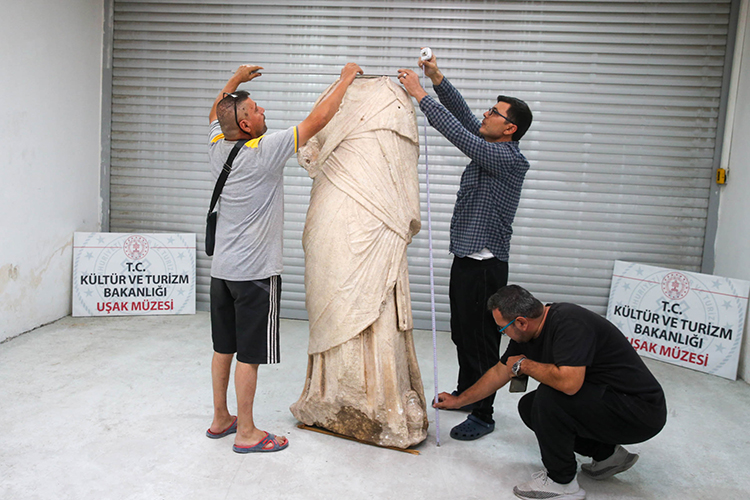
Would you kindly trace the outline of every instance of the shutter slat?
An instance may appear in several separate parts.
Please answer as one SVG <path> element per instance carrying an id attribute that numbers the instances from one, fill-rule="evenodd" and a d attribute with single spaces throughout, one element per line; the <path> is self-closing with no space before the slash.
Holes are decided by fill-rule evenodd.
<path id="1" fill-rule="evenodd" d="M 536 118 L 520 147 L 531 163 L 515 222 L 510 257 L 510 281 L 529 287 L 542 301 L 572 301 L 604 314 L 614 259 L 700 271 L 716 152 L 731 1 L 569 1 L 523 2 L 291 0 L 271 3 L 239 0 L 114 0 L 114 19 L 110 226 L 112 231 L 196 231 L 199 244 L 197 294 L 199 310 L 207 309 L 210 259 L 202 253 L 203 225 L 213 183 L 207 167 L 207 114 L 216 95 L 239 63 L 264 65 L 264 76 L 245 86 L 265 109 L 269 130 L 280 130 L 303 121 L 319 94 L 337 78 L 344 63 L 356 60 L 368 74 L 394 74 L 399 67 L 415 67 L 419 46 L 430 45 L 436 53 L 441 67 L 479 117 L 501 92 L 527 100 Z M 449 227 L 459 181 L 468 159 L 430 127 L 428 133 L 438 329 L 448 330 Z M 304 319 L 304 258 L 301 241 L 312 182 L 293 157 L 285 169 L 285 241 L 282 316 Z M 423 228 L 408 249 L 415 327 L 430 328 L 429 282 L 424 148 L 421 144 L 420 177 Z M 424 117 L 417 110 L 422 142 Z"/>

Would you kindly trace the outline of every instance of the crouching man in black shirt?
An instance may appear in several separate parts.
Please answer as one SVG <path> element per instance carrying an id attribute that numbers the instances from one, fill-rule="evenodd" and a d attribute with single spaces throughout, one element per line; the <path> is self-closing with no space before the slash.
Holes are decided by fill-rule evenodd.
<path id="1" fill-rule="evenodd" d="M 515 486 L 514 493 L 521 498 L 585 499 L 585 493 L 576 480 L 577 463 L 574 452 L 593 458 L 592 463 L 582 465 L 582 472 L 593 479 L 605 479 L 630 468 L 638 458 L 620 445 L 646 441 L 656 435 L 666 423 L 666 403 L 662 388 L 623 334 L 611 323 L 599 315 L 574 304 L 556 303 L 545 306 L 526 290 L 515 284 L 502 288 L 487 301 L 499 330 L 509 336 L 510 342 L 499 363 L 489 370 L 476 384 L 457 396 L 442 392 L 438 398 L 437 408 L 458 408 L 483 398 L 501 388 L 513 378 L 528 376 L 538 381 L 539 387 L 519 400 L 519 412 L 523 421 L 536 435 L 546 470 L 535 474 L 531 481 Z"/>

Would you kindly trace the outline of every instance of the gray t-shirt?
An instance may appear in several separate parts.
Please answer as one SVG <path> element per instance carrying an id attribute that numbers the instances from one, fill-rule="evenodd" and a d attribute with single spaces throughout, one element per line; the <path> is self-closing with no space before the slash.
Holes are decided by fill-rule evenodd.
<path id="1" fill-rule="evenodd" d="M 248 141 L 237 154 L 219 200 L 215 250 L 211 268 L 211 276 L 230 281 L 244 281 L 264 279 L 282 273 L 283 227 L 283 168 L 286 162 L 297 150 L 297 130 L 295 126 L 286 130 L 270 134 Z M 209 156 L 211 172 L 217 179 L 235 142 L 225 141 L 217 120 L 210 124 L 209 143 Z"/>

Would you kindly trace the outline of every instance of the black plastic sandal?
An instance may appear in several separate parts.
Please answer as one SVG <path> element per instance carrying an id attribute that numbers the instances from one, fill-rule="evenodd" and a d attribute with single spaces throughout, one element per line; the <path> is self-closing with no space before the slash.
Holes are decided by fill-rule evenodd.
<path id="1" fill-rule="evenodd" d="M 467 419 L 450 430 L 450 437 L 454 439 L 467 441 L 471 440 L 475 440 L 494 431 L 495 425 L 494 423 L 487 423 L 478 418 L 473 415 L 469 415 Z"/>

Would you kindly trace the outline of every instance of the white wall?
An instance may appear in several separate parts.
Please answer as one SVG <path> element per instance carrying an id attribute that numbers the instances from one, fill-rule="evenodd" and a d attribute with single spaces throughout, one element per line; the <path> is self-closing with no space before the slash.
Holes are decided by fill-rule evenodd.
<path id="1" fill-rule="evenodd" d="M 0 239 L 0 341 L 69 314 L 71 309 L 72 236 L 74 231 L 95 231 L 100 229 L 100 175 L 102 50 L 104 9 L 102 0 L 25 0 L 2 2 L 0 21 L 0 169 Z"/>
<path id="2" fill-rule="evenodd" d="M 748 0 L 743 0 L 738 30 L 738 44 L 734 67 L 737 72 L 730 91 L 735 101 L 735 106 L 730 108 L 730 114 L 727 126 L 731 133 L 731 146 L 723 152 L 728 156 L 729 171 L 726 184 L 721 190 L 718 227 L 715 248 L 716 260 L 714 274 L 722 276 L 750 281 L 750 196 L 748 192 L 750 185 L 750 109 L 750 19 L 748 13 Z M 747 317 L 746 320 L 740 362 L 739 377 L 750 382 L 750 337 Z"/>

